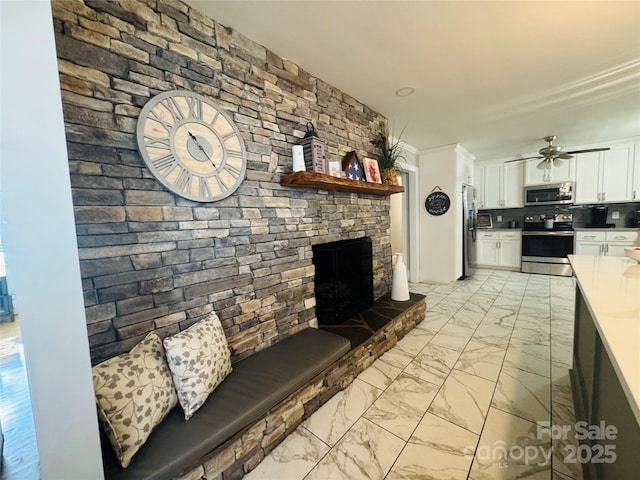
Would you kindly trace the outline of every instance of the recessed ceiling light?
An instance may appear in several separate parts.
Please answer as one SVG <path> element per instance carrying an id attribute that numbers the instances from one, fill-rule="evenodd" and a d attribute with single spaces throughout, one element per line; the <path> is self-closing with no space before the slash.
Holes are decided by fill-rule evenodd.
<path id="1" fill-rule="evenodd" d="M 397 90 L 396 89 L 395 95 L 400 97 L 404 97 L 412 95 L 415 91 L 415 88 L 411 87 L 403 87 Z"/>

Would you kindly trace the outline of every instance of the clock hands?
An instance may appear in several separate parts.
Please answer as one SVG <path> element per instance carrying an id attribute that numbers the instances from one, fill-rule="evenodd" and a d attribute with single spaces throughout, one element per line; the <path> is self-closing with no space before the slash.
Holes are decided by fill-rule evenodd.
<path id="1" fill-rule="evenodd" d="M 190 137 L 195 143 L 198 148 L 205 156 L 211 163 L 213 167 L 217 169 L 213 161 L 209 156 L 197 139 L 191 132 L 187 130 L 187 132 Z"/>

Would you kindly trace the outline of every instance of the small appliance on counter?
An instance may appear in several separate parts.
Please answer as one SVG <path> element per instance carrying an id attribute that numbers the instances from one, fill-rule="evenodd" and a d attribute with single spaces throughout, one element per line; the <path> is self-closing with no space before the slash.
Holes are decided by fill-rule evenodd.
<path id="1" fill-rule="evenodd" d="M 614 228 L 615 224 L 611 223 L 607 223 L 608 207 L 604 206 L 596 206 L 591 208 L 591 222 L 585 225 L 586 228 Z"/>
<path id="2" fill-rule="evenodd" d="M 639 228 L 640 228 L 640 210 L 636 210 L 632 218 L 630 223 L 630 227 Z"/>
<path id="3" fill-rule="evenodd" d="M 477 216 L 477 228 L 493 228 L 493 225 L 492 218 L 491 214 L 482 214 L 478 213 Z"/>

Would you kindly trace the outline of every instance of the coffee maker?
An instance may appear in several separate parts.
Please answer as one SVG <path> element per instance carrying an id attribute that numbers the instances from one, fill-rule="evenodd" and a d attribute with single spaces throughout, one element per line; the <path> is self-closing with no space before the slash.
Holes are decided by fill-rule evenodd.
<path id="1" fill-rule="evenodd" d="M 591 208 L 591 223 L 587 224 L 586 227 L 597 228 L 611 228 L 616 225 L 612 223 L 607 223 L 608 207 L 600 205 L 601 206 L 595 206 Z"/>
<path id="2" fill-rule="evenodd" d="M 631 227 L 640 228 L 640 209 L 638 210 L 636 210 L 631 220 L 630 225 Z"/>

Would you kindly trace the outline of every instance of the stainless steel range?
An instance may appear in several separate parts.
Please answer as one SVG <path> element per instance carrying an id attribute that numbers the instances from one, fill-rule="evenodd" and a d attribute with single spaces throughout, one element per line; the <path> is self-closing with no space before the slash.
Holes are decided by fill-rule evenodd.
<path id="1" fill-rule="evenodd" d="M 573 253 L 574 239 L 574 233 L 571 213 L 557 213 L 553 214 L 530 215 L 525 216 L 522 234 L 522 256 L 521 271 L 527 273 L 534 273 L 567 276 L 572 276 L 572 270 L 567 256 Z"/>

